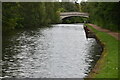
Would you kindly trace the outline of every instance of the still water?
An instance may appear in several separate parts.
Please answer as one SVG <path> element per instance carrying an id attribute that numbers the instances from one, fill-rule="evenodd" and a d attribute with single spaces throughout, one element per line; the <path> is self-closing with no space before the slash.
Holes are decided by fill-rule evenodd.
<path id="1" fill-rule="evenodd" d="M 3 77 L 7 77 L 12 78 L 10 77 L 23 78 L 27 78 L 25 77 L 34 78 L 84 78 L 90 71 L 93 67 L 100 56 L 100 45 L 98 44 L 97 43 L 95 39 L 91 38 L 86 39 L 85 33 L 83 28 L 83 24 L 59 24 L 55 25 L 52 25 L 52 27 L 40 28 L 36 29 L 24 30 L 17 32 L 14 35 L 10 36 L 4 36 L 3 39 L 3 50 L 2 59 L 3 57 L 2 73 Z"/>

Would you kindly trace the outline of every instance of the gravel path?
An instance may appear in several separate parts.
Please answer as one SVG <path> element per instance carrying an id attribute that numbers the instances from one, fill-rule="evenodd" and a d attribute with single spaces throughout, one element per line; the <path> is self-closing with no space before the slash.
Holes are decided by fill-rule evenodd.
<path id="1" fill-rule="evenodd" d="M 93 24 L 88 24 L 97 30 L 100 31 L 105 32 L 112 36 L 118 40 L 120 40 L 120 33 L 116 32 L 113 32 L 107 29 L 102 28 Z"/>

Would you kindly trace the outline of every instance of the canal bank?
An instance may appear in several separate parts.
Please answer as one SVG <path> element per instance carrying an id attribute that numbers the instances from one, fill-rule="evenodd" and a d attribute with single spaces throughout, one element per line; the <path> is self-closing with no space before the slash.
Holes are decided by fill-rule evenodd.
<path id="1" fill-rule="evenodd" d="M 114 37 L 110 35 L 105 32 L 104 32 L 97 30 L 90 25 L 88 24 L 85 25 L 88 27 L 89 27 L 89 29 L 93 31 L 96 35 L 100 41 L 104 46 L 104 48 L 101 56 L 97 63 L 93 69 L 89 74 L 87 78 L 118 78 L 118 44 L 120 41 L 115 38 Z"/>

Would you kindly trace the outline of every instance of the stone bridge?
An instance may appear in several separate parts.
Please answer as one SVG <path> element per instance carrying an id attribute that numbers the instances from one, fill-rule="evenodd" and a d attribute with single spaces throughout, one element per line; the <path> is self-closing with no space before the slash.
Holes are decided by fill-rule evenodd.
<path id="1" fill-rule="evenodd" d="M 89 14 L 88 13 L 78 12 L 61 12 L 60 14 L 60 18 L 61 20 L 68 17 L 77 16 L 85 17 L 89 17 Z"/>

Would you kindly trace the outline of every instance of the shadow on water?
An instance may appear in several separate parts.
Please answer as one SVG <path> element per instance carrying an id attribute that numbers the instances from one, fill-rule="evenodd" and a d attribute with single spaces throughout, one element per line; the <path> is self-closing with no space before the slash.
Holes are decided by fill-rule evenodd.
<path id="1" fill-rule="evenodd" d="M 84 78 L 90 71 L 94 66 L 96 62 L 99 58 L 101 54 L 100 47 L 101 49 L 101 47 L 94 38 L 90 38 L 86 39 L 85 33 L 83 28 L 83 24 L 59 24 L 55 25 L 51 26 L 53 27 L 40 28 L 30 29 L 18 30 L 7 32 L 7 34 L 3 34 L 3 43 L 2 48 L 3 46 L 2 55 L 3 64 L 2 67 L 2 73 L 4 78 L 14 78 L 12 77 L 19 78 L 28 78 L 26 77 L 33 78 Z"/>

